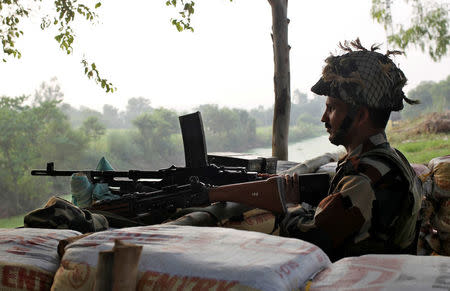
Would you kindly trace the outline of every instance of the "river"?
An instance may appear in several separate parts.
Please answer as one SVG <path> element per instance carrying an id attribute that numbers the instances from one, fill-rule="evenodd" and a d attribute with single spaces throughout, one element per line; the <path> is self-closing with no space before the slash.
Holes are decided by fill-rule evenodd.
<path id="1" fill-rule="evenodd" d="M 304 140 L 299 142 L 288 144 L 288 160 L 295 162 L 302 162 L 309 159 L 319 156 L 325 153 L 334 152 L 345 149 L 341 146 L 336 146 L 330 143 L 328 139 L 328 135 L 322 136 Z M 272 148 L 256 148 L 251 150 L 250 149 L 250 153 L 263 157 L 270 157 L 272 154 Z"/>

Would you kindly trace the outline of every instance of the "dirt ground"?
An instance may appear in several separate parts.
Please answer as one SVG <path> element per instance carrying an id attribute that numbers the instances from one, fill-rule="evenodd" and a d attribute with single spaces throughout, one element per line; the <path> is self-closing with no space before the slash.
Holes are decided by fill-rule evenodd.
<path id="1" fill-rule="evenodd" d="M 450 110 L 440 113 L 432 113 L 426 114 L 418 118 L 417 122 L 412 121 L 408 120 L 402 120 L 394 122 L 392 129 L 394 131 L 400 131 L 404 133 L 415 134 L 413 135 L 422 134 L 450 133 Z"/>

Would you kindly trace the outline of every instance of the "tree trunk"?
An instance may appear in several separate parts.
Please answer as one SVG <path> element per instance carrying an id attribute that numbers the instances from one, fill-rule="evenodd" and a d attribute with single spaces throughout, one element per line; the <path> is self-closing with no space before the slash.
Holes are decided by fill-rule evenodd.
<path id="1" fill-rule="evenodd" d="M 290 48 L 288 44 L 288 25 L 289 21 L 287 17 L 287 10 L 288 0 L 268 0 L 272 9 L 272 28 L 273 32 L 272 37 L 274 53 L 274 84 L 275 98 L 273 124 L 272 143 L 272 155 L 281 160 L 288 160 L 288 138 L 291 102 L 290 97 L 290 73 L 289 52 Z"/>

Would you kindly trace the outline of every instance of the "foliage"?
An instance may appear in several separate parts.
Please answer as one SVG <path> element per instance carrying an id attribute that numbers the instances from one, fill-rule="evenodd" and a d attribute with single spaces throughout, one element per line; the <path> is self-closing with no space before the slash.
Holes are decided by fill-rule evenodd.
<path id="1" fill-rule="evenodd" d="M 78 131 L 74 131 L 63 114 L 57 107 L 58 101 L 43 101 L 36 105 L 31 106 L 25 105 L 26 96 L 16 98 L 0 97 L 0 129 L 2 133 L 0 137 L 0 184 L 1 191 L 0 197 L 4 202 L 0 208 L 0 217 L 23 212 L 31 209 L 48 197 L 55 183 L 47 179 L 37 179 L 28 175 L 31 168 L 44 165 L 46 161 L 54 161 L 62 166 L 77 165 L 78 158 L 86 148 L 89 139 Z"/>
<path id="2" fill-rule="evenodd" d="M 20 26 L 24 19 L 34 16 L 40 18 L 41 22 L 40 26 L 43 31 L 52 27 L 57 28 L 57 33 L 54 38 L 61 50 L 69 54 L 73 54 L 73 45 L 76 39 L 76 35 L 74 27 L 75 19 L 82 19 L 89 23 L 95 23 L 98 18 L 96 11 L 102 5 L 100 0 L 95 3 L 80 0 L 55 0 L 50 13 L 41 7 L 42 0 L 23 1 L 17 0 L 0 0 L 0 35 L 1 45 L 3 53 L 2 60 L 6 63 L 8 55 L 17 58 L 21 58 L 21 52 L 16 46 L 16 42 L 24 33 Z M 191 25 L 191 16 L 194 12 L 194 8 L 195 2 L 188 0 L 166 0 L 166 6 L 181 7 L 178 10 L 179 17 L 170 20 L 178 31 L 188 30 L 195 31 Z M 95 63 L 84 58 L 80 61 L 84 70 L 84 74 L 90 79 L 92 79 L 106 91 L 112 93 L 118 89 L 112 83 L 102 77 Z"/>
<path id="3" fill-rule="evenodd" d="M 314 94 L 313 98 L 308 99 L 306 94 L 301 92 L 297 88 L 294 92 L 293 99 L 296 101 L 291 103 L 290 124 L 292 126 L 296 126 L 300 118 L 304 122 L 314 124 L 321 125 L 320 116 L 322 115 L 325 108 L 325 97 Z M 267 126 L 272 125 L 273 117 L 273 106 L 269 108 L 265 109 L 261 106 L 249 111 L 251 117 L 255 118 L 257 126 Z"/>
<path id="4" fill-rule="evenodd" d="M 299 121 L 296 126 L 295 126 L 290 129 L 289 136 L 290 141 L 294 142 L 323 135 L 326 134 L 325 128 L 323 125 L 319 125 L 312 123 L 304 122 L 300 120 Z"/>
<path id="5" fill-rule="evenodd" d="M 170 20 L 172 24 L 176 27 L 179 32 L 186 30 L 194 31 L 193 27 L 190 25 L 191 19 L 191 15 L 195 12 L 194 8 L 195 2 L 191 0 L 166 0 L 166 5 L 169 6 L 177 7 L 177 5 L 182 8 L 178 10 L 178 14 L 179 14 L 181 18 L 173 18 Z M 229 1 L 232 2 L 232 0 Z"/>
<path id="6" fill-rule="evenodd" d="M 272 126 L 273 118 L 273 105 L 269 108 L 266 109 L 261 105 L 256 108 L 251 109 L 249 112 L 250 116 L 255 119 L 257 127 L 263 127 Z"/>
<path id="7" fill-rule="evenodd" d="M 405 106 L 401 113 L 402 118 L 412 119 L 417 117 L 422 114 L 432 112 L 443 112 L 450 109 L 450 74 L 447 78 L 438 82 L 430 81 L 421 82 L 418 86 L 408 92 L 408 98 L 418 100 L 422 103 L 413 106 L 409 105 L 405 105 Z"/>
<path id="8" fill-rule="evenodd" d="M 80 127 L 83 123 L 83 121 L 91 117 L 97 117 L 101 120 L 103 120 L 103 116 L 100 112 L 84 106 L 80 106 L 80 108 L 78 109 L 73 107 L 69 104 L 65 103 L 61 103 L 60 108 L 63 113 L 68 117 L 68 119 L 72 125 L 72 126 L 76 127 Z"/>
<path id="9" fill-rule="evenodd" d="M 105 156 L 117 170 L 141 169 L 148 170 L 155 170 L 168 167 L 173 164 L 178 166 L 183 164 L 183 152 L 182 139 L 178 125 L 178 113 L 172 110 L 150 107 L 150 101 L 144 98 L 131 98 L 125 111 L 120 111 L 112 106 L 104 106 L 102 113 L 85 107 L 78 109 L 62 103 L 63 94 L 55 83 L 51 82 L 40 86 L 30 103 L 26 97 L 12 98 L 4 97 L 0 98 L 0 129 L 2 133 L 0 137 L 0 197 L 4 202 L 0 207 L 0 217 L 22 213 L 41 205 L 51 195 L 60 194 L 68 191 L 69 178 L 57 180 L 43 177 L 34 177 L 29 174 L 31 168 L 42 168 L 46 162 L 54 161 L 58 169 L 94 169 L 100 157 Z M 270 119 L 274 111 L 260 107 L 249 112 L 241 109 L 220 108 L 216 105 L 203 105 L 197 108 L 202 113 L 208 152 L 221 151 L 244 152 L 257 147 L 271 147 L 271 133 Z M 413 161 L 424 161 L 432 157 L 448 153 L 448 140 L 446 135 L 416 135 L 410 131 L 398 132 L 395 124 L 388 133 L 390 141 L 399 147 Z M 303 103 L 293 104 L 292 123 L 290 133 L 290 142 L 325 134 L 324 128 L 320 121 L 324 100 L 316 96 L 312 99 L 298 98 Z M 415 99 L 418 95 L 425 96 L 421 99 L 428 109 L 448 107 L 450 76 L 446 79 L 436 83 L 431 82 L 422 84 L 410 92 L 409 97 Z M 425 120 L 420 115 L 416 121 L 405 122 L 411 130 L 417 129 L 417 125 Z M 418 139 L 407 141 L 417 143 L 405 147 L 402 142 L 411 138 L 412 135 Z M 78 122 L 76 126 L 70 122 L 67 113 Z M 256 124 L 266 119 L 269 124 L 263 127 Z M 117 127 L 111 126 L 116 121 L 120 123 Z M 432 141 L 440 138 L 439 142 Z"/>
<path id="10" fill-rule="evenodd" d="M 97 139 L 103 135 L 105 134 L 106 129 L 104 125 L 100 123 L 100 122 L 98 118 L 99 117 L 91 116 L 84 121 L 81 127 L 82 132 L 92 140 Z"/>
<path id="11" fill-rule="evenodd" d="M 167 0 L 166 3 L 167 6 L 172 6 L 176 7 L 178 3 L 182 5 L 182 9 L 178 12 L 182 19 L 178 18 L 173 18 L 172 17 L 171 22 L 177 29 L 180 32 L 184 30 L 189 30 L 193 32 L 194 31 L 193 27 L 190 26 L 191 16 L 194 12 L 194 5 L 195 5 L 194 1 L 176 0 Z"/>
<path id="12" fill-rule="evenodd" d="M 119 109 L 106 103 L 103 107 L 102 112 L 97 111 L 84 106 L 82 106 L 78 109 L 73 107 L 69 104 L 65 103 L 61 104 L 61 109 L 68 117 L 73 126 L 77 127 L 81 126 L 84 120 L 91 117 L 97 117 L 102 124 L 109 128 L 113 128 L 120 129 L 133 127 L 133 121 L 139 116 L 144 113 L 150 113 L 154 110 L 150 105 L 150 100 L 143 97 L 134 97 L 129 99 L 125 111 L 119 111 Z"/>
<path id="13" fill-rule="evenodd" d="M 115 169 L 140 169 L 139 158 L 140 158 L 138 145 L 132 141 L 132 136 L 136 135 L 135 131 L 127 130 L 108 130 L 106 136 L 106 147 L 104 156 L 106 156 Z"/>
<path id="14" fill-rule="evenodd" d="M 101 117 L 100 118 L 102 123 L 108 128 L 125 128 L 124 120 L 122 117 L 122 113 L 118 111 L 120 110 L 119 109 L 113 106 L 108 104 L 104 104 L 102 111 Z"/>
<path id="15" fill-rule="evenodd" d="M 167 167 L 170 160 L 176 159 L 177 156 L 181 158 L 182 148 L 181 146 L 170 143 L 171 135 L 178 133 L 178 117 L 176 113 L 167 109 L 160 108 L 152 111 L 152 113 L 145 113 L 136 118 L 133 122 L 137 129 L 139 134 L 133 135 L 133 141 L 139 150 L 139 157 L 140 168 L 150 168 Z"/>
<path id="16" fill-rule="evenodd" d="M 298 90 L 300 89 L 295 89 L 293 94 L 292 101 L 293 104 L 303 104 L 308 102 L 308 98 L 307 94 L 300 91 Z"/>
<path id="17" fill-rule="evenodd" d="M 256 121 L 251 117 L 247 111 L 240 109 L 220 108 L 216 105 L 206 104 L 208 105 L 202 105 L 197 108 L 201 113 L 202 115 L 206 138 L 207 147 L 209 152 L 220 151 L 244 151 L 247 149 L 257 146 L 256 133 Z"/>
<path id="18" fill-rule="evenodd" d="M 7 56 L 11 56 L 15 58 L 21 58 L 21 52 L 16 46 L 16 41 L 25 33 L 20 29 L 20 24 L 24 19 L 35 15 L 41 19 L 41 29 L 44 30 L 53 27 L 57 27 L 57 33 L 54 38 L 62 50 L 68 54 L 73 54 L 73 44 L 75 40 L 75 32 L 72 26 L 77 15 L 77 19 L 83 19 L 90 23 L 94 23 L 98 16 L 95 11 L 101 6 L 100 2 L 93 4 L 85 4 L 77 0 L 55 0 L 51 14 L 47 14 L 41 7 L 42 0 L 25 1 L 13 0 L 0 0 L 0 36 L 3 53 L 3 61 L 7 62 Z M 114 92 L 116 89 L 111 82 L 101 77 L 96 65 L 83 58 L 81 62 L 83 66 L 85 75 L 90 79 L 94 79 L 106 92 Z"/>
<path id="19" fill-rule="evenodd" d="M 54 101 L 61 102 L 63 99 L 64 95 L 61 90 L 60 86 L 56 77 L 54 77 L 48 82 L 42 82 L 38 89 L 36 90 L 35 91 L 33 103 L 36 105 L 42 102 L 47 101 Z"/>
<path id="20" fill-rule="evenodd" d="M 428 51 L 431 58 L 435 61 L 439 61 L 442 57 L 446 55 L 450 45 L 449 22 L 449 3 L 437 3 L 437 1 L 409 0 L 404 0 L 407 4 L 412 3 L 413 14 L 411 18 L 411 23 L 407 25 L 401 24 L 394 25 L 392 14 L 392 6 L 394 1 L 390 0 L 372 0 L 372 7 L 371 12 L 372 16 L 378 23 L 383 24 L 386 31 L 388 31 L 388 42 L 397 46 L 404 50 L 412 45 L 419 46 L 422 51 Z"/>
<path id="21" fill-rule="evenodd" d="M 313 137 L 325 134 L 323 125 L 320 119 L 325 107 L 325 97 L 317 95 L 314 95 L 312 99 L 308 99 L 306 94 L 301 92 L 297 88 L 294 92 L 293 99 L 296 101 L 291 104 L 289 139 L 290 142 L 294 142 Z M 273 107 L 265 109 L 261 106 L 250 111 L 250 116 L 255 119 L 258 127 L 269 128 L 272 123 L 273 113 Z M 270 134 L 267 130 L 258 135 L 258 141 L 265 146 L 270 146 L 271 142 L 271 131 Z"/>
<path id="22" fill-rule="evenodd" d="M 124 113 L 124 120 L 125 124 L 129 124 L 131 125 L 134 120 L 139 116 L 145 113 L 150 113 L 154 110 L 153 109 L 150 105 L 151 104 L 150 100 L 143 97 L 134 97 L 129 99 L 126 107 L 126 111 Z"/>

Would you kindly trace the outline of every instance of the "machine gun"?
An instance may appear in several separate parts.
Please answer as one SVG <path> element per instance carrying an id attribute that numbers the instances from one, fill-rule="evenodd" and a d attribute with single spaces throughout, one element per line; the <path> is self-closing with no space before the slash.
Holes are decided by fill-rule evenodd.
<path id="1" fill-rule="evenodd" d="M 126 171 L 107 171 L 81 170 L 58 171 L 54 169 L 54 163 L 48 163 L 46 170 L 32 170 L 31 174 L 38 176 L 68 176 L 82 172 L 94 183 L 107 183 L 112 193 L 121 195 L 119 199 L 98 201 L 87 209 L 110 212 L 125 217 L 139 220 L 139 216 L 151 215 L 160 219 L 176 209 L 207 205 L 213 202 L 223 201 L 236 202 L 280 213 L 286 211 L 285 194 L 285 178 L 271 174 L 251 172 L 244 167 L 217 166 L 208 162 L 202 122 L 200 112 L 179 117 L 185 150 L 186 167 L 179 167 L 173 166 L 155 171 L 130 170 Z M 293 203 L 306 202 L 316 206 L 327 192 L 330 178 L 328 174 L 305 174 L 299 176 L 299 193 L 294 193 Z M 164 212 L 160 216 L 159 211 Z"/>
<path id="2" fill-rule="evenodd" d="M 284 176 L 274 176 L 264 180 L 217 186 L 206 185 L 199 181 L 197 177 L 191 177 L 189 184 L 179 186 L 173 185 L 148 193 L 133 193 L 122 195 L 119 199 L 98 201 L 86 209 L 90 210 L 110 212 L 130 219 L 139 220 L 139 216 L 144 216 L 156 211 L 164 210 L 165 214 L 173 213 L 177 210 L 191 207 L 206 206 L 214 202 L 235 202 L 258 208 L 268 210 L 276 214 L 281 214 L 286 212 L 287 203 L 299 204 L 304 202 L 316 206 L 327 194 L 329 183 L 329 175 L 325 173 L 319 174 L 305 174 L 297 176 L 298 187 L 288 187 L 286 183 L 291 183 L 292 177 L 287 180 Z"/>
<path id="3" fill-rule="evenodd" d="M 89 178 L 92 183 L 105 183 L 109 186 L 111 193 L 120 195 L 137 192 L 149 192 L 162 189 L 164 187 L 172 185 L 182 185 L 189 184 L 190 177 L 195 176 L 203 183 L 213 185 L 224 185 L 265 179 L 271 176 L 263 173 L 251 172 L 244 167 L 220 166 L 208 163 L 208 159 L 205 140 L 203 124 L 200 112 L 180 116 L 179 120 L 182 134 L 185 156 L 186 167 L 178 167 L 173 165 L 167 168 L 154 171 L 133 170 L 125 171 L 105 171 L 83 170 L 69 170 L 65 171 L 55 170 L 53 162 L 47 164 L 46 170 L 32 170 L 30 175 L 41 176 L 70 176 L 76 173 L 82 172 Z"/>
<path id="4" fill-rule="evenodd" d="M 144 216 L 156 210 L 163 210 L 174 213 L 178 209 L 200 206 L 207 206 L 215 202 L 236 202 L 271 211 L 275 213 L 283 213 L 286 211 L 285 188 L 285 178 L 277 176 L 266 180 L 219 186 L 206 185 L 199 181 L 197 177 L 191 177 L 189 184 L 179 186 L 175 185 L 164 187 L 162 189 L 147 193 L 134 193 L 126 194 L 117 199 L 99 201 L 85 209 L 93 211 L 104 211 L 116 214 L 130 219 L 139 220 L 139 216 Z"/>
<path id="5" fill-rule="evenodd" d="M 47 164 L 46 170 L 32 170 L 30 175 L 39 176 L 71 176 L 77 173 L 83 173 L 89 178 L 92 183 L 107 183 L 112 193 L 121 195 L 136 192 L 149 192 L 173 185 L 184 185 L 189 183 L 189 178 L 195 176 L 203 183 L 213 185 L 222 185 L 246 182 L 266 179 L 269 175 L 253 172 L 249 172 L 243 167 L 221 167 L 211 164 L 204 167 L 194 168 L 172 166 L 168 168 L 154 171 L 133 170 L 125 171 L 107 171 L 85 170 L 55 170 L 53 162 Z"/>

